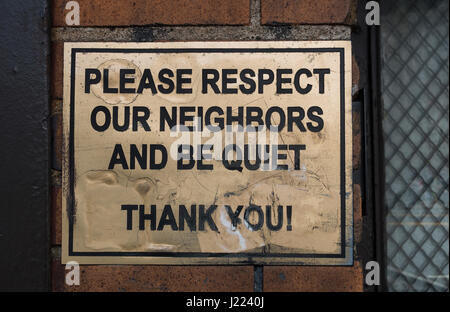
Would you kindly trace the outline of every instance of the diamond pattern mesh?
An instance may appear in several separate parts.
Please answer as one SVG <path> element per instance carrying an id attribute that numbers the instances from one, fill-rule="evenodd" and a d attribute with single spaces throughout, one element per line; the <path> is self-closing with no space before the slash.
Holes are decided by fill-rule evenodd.
<path id="1" fill-rule="evenodd" d="M 445 0 L 392 0 L 392 7 L 381 19 L 382 94 L 384 105 L 383 129 L 385 142 L 387 226 L 387 272 L 388 290 L 393 291 L 449 291 L 449 285 L 449 139 L 449 2 Z"/>

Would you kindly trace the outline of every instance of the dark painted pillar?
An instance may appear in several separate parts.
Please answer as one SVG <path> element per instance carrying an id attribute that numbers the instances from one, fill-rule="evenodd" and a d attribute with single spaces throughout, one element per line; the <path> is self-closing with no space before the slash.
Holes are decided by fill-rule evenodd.
<path id="1" fill-rule="evenodd" d="M 0 291 L 44 291 L 49 289 L 49 150 L 49 131 L 48 127 L 49 107 L 49 49 L 48 4 L 47 0 L 2 0 L 0 15 L 0 166 Z"/>

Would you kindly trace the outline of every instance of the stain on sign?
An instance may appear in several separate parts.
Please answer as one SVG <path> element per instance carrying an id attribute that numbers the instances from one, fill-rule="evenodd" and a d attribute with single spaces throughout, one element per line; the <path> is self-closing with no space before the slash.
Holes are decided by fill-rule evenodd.
<path id="1" fill-rule="evenodd" d="M 352 263 L 352 219 L 351 158 L 352 154 L 351 91 L 351 46 L 349 41 L 291 42 L 190 42 L 168 43 L 64 43 L 64 114 L 63 233 L 62 261 L 96 264 L 130 263 L 175 264 L 308 264 L 347 265 Z"/>

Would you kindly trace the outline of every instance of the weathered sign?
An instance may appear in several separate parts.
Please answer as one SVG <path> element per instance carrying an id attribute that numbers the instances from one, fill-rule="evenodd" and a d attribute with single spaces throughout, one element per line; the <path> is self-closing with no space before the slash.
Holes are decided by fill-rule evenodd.
<path id="1" fill-rule="evenodd" d="M 230 264 L 256 263 L 269 264 L 313 264 L 344 265 L 352 263 L 352 201 L 351 158 L 352 154 L 351 85 L 351 46 L 349 41 L 292 42 L 190 42 L 168 43 L 66 43 L 64 50 L 64 116 L 63 235 L 62 262 L 75 260 L 81 263 Z"/>

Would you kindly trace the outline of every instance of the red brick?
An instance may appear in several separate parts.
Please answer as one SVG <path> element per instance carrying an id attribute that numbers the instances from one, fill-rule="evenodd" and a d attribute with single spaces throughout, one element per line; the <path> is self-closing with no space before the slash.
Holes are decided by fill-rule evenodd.
<path id="1" fill-rule="evenodd" d="M 352 141 L 353 147 L 352 159 L 353 165 L 353 169 L 356 170 L 360 168 L 361 154 L 361 125 L 360 120 L 361 116 L 359 111 L 353 111 L 352 114 L 353 131 L 352 135 L 353 143 Z M 352 88 L 358 88 L 359 81 L 360 77 L 360 73 L 358 64 L 354 55 L 352 53 Z"/>
<path id="2" fill-rule="evenodd" d="M 353 149 L 352 154 L 352 165 L 354 170 L 358 170 L 360 168 L 361 156 L 361 125 L 360 120 L 361 116 L 359 111 L 352 111 L 352 125 L 353 129 L 352 140 Z M 353 184 L 353 207 L 354 215 L 353 219 L 354 223 L 354 237 L 355 243 L 360 242 L 362 235 L 362 210 L 361 187 L 359 184 Z M 360 76 L 359 67 L 355 57 L 352 54 L 352 86 L 357 87 L 359 82 Z"/>
<path id="3" fill-rule="evenodd" d="M 52 222 L 51 227 L 51 241 L 52 245 L 61 245 L 61 232 L 62 228 L 61 223 L 62 215 L 61 217 L 62 209 L 62 190 L 60 186 L 52 186 L 51 193 L 51 218 Z"/>
<path id="4" fill-rule="evenodd" d="M 60 99 L 53 99 L 51 102 L 51 114 L 53 114 L 60 113 L 62 110 L 62 100 Z"/>
<path id="5" fill-rule="evenodd" d="M 250 16 L 250 4 L 249 0 L 229 0 L 225 1 L 207 0 L 119 0 L 78 0 L 80 7 L 80 26 L 121 26 L 144 25 L 187 25 L 244 25 L 249 24 Z M 59 0 L 53 0 L 52 4 L 53 26 L 66 26 L 65 17 L 68 12 L 65 8 L 67 1 Z"/>
<path id="6" fill-rule="evenodd" d="M 195 292 L 218 291 L 222 292 L 237 291 L 248 292 L 253 291 L 253 266 L 186 266 L 126 265 L 80 265 L 80 286 L 69 286 L 65 284 L 65 266 L 60 263 L 60 259 L 55 259 L 52 263 L 52 287 L 53 291 L 91 291 L 95 292 L 102 291 L 166 291 L 179 292 L 188 291 Z"/>
<path id="7" fill-rule="evenodd" d="M 358 87 L 360 77 L 360 73 L 358 64 L 354 54 L 352 54 L 352 87 Z"/>
<path id="8" fill-rule="evenodd" d="M 51 56 L 52 63 L 51 66 L 51 94 L 54 99 L 62 99 L 63 95 L 63 42 L 56 41 L 52 43 Z"/>
<path id="9" fill-rule="evenodd" d="M 363 291 L 363 271 L 359 261 L 352 267 L 314 266 L 264 266 L 264 291 L 273 292 L 281 291 L 282 292 L 340 292 Z"/>
<path id="10" fill-rule="evenodd" d="M 355 10 L 356 6 L 354 0 L 261 0 L 261 24 L 275 24 L 279 23 L 286 24 L 350 24 L 354 23 Z"/>
<path id="11" fill-rule="evenodd" d="M 63 134 L 62 125 L 62 113 L 60 112 L 52 115 L 51 119 L 52 121 L 52 169 L 57 170 L 62 170 L 62 144 L 63 146 L 62 138 Z"/>

